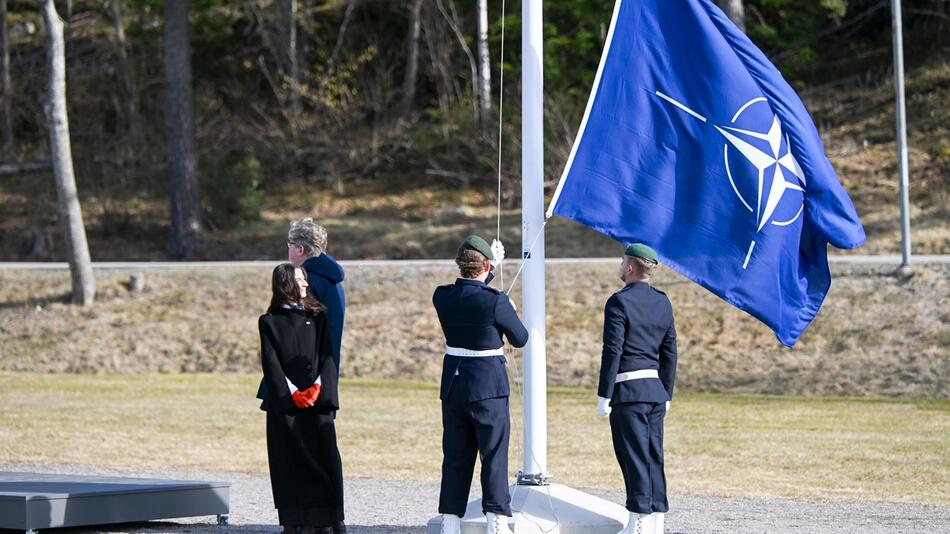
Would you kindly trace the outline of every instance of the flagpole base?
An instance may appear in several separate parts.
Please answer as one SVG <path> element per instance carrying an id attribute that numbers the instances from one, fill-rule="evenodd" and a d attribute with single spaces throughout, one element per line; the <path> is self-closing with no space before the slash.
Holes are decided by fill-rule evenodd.
<path id="1" fill-rule="evenodd" d="M 910 264 L 902 264 L 897 270 L 895 274 L 900 281 L 905 282 L 909 280 L 914 277 L 914 271 Z"/>
<path id="2" fill-rule="evenodd" d="M 622 506 L 566 486 L 557 484 L 544 485 L 514 485 L 510 487 L 513 517 L 509 518 L 509 525 L 514 534 L 614 534 L 623 529 L 629 515 L 628 511 Z M 461 524 L 461 534 L 484 534 L 486 522 L 482 512 L 481 499 L 469 502 Z M 427 525 L 427 534 L 440 534 L 441 515 L 430 520 Z"/>
<path id="3" fill-rule="evenodd" d="M 536 473 L 528 474 L 518 471 L 516 478 L 516 485 L 521 486 L 547 486 L 551 484 L 552 475 L 544 473 Z"/>

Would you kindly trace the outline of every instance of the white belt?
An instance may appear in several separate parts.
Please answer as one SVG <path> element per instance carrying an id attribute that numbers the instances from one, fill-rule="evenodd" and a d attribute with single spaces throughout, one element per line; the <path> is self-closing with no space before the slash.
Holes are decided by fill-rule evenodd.
<path id="1" fill-rule="evenodd" d="M 504 349 L 500 347 L 496 349 L 482 350 L 473 350 L 462 348 L 453 347 L 446 345 L 445 350 L 446 355 L 462 357 L 477 357 L 500 356 L 504 356 Z"/>
<path id="2" fill-rule="evenodd" d="M 644 369 L 635 371 L 620 373 L 617 376 L 615 382 L 616 383 L 632 380 L 651 378 L 659 378 L 657 370 L 651 369 Z"/>

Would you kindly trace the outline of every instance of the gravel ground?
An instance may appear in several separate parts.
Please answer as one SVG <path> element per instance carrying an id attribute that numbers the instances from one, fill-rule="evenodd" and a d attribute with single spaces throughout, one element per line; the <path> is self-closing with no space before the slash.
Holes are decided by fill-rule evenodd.
<path id="1" fill-rule="evenodd" d="M 950 533 L 950 508 L 885 502 L 809 502 L 778 500 L 742 500 L 676 495 L 671 498 L 671 510 L 666 519 L 666 532 L 671 533 L 799 533 L 820 534 L 843 533 L 880 534 L 905 533 Z M 160 472 L 105 469 L 95 467 L 48 465 L 0 465 L 0 470 L 56 473 L 227 481 L 231 483 L 230 504 L 230 526 L 217 526 L 212 516 L 169 521 L 128 524 L 99 529 L 57 529 L 58 533 L 99 532 L 139 534 L 180 533 L 209 534 L 279 532 L 267 477 L 229 473 L 165 471 Z M 411 481 L 376 480 L 359 479 L 346 481 L 346 508 L 347 522 L 350 534 L 367 534 L 424 533 L 427 520 L 437 513 L 438 488 L 436 484 Z M 623 492 L 592 491 L 595 495 L 619 503 L 623 502 Z M 473 499 L 478 497 L 477 488 L 473 488 Z"/>

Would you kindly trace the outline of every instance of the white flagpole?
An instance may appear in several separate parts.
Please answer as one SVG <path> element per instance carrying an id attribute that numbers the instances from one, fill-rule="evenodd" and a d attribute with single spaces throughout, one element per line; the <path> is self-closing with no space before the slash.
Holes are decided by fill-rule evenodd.
<path id="1" fill-rule="evenodd" d="M 892 18 L 893 52 L 896 101 L 896 118 L 900 205 L 902 270 L 909 270 L 911 259 L 911 244 L 909 195 L 908 154 L 906 130 L 904 76 L 902 34 L 901 0 L 891 0 Z"/>
<path id="2" fill-rule="evenodd" d="M 522 44 L 523 56 L 522 79 L 522 226 L 523 256 L 532 251 L 525 264 L 522 283 L 524 322 L 531 336 L 524 352 L 524 416 L 524 464 L 519 483 L 537 484 L 547 479 L 546 462 L 547 445 L 546 400 L 545 308 L 544 235 L 540 236 L 532 249 L 532 244 L 542 229 L 544 218 L 543 180 L 544 176 L 543 149 L 543 55 L 542 0 L 524 0 L 522 4 Z"/>

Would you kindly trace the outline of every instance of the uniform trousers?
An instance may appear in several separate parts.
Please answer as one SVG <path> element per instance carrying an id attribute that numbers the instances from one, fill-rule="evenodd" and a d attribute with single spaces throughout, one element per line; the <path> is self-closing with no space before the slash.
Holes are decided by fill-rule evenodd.
<path id="1" fill-rule="evenodd" d="M 464 516 L 473 475 L 476 457 L 481 458 L 482 512 L 511 516 L 510 497 L 508 486 L 508 449 L 510 433 L 509 397 L 502 397 L 466 402 L 454 399 L 451 389 L 448 396 L 442 403 L 443 437 L 443 457 L 439 513 Z"/>
<path id="2" fill-rule="evenodd" d="M 665 403 L 634 402 L 613 405 L 609 416 L 614 450 L 622 471 L 627 493 L 626 506 L 627 510 L 634 513 L 649 514 L 655 512 L 667 512 L 669 508 L 667 497 L 663 455 L 663 423 L 666 412 Z"/>

